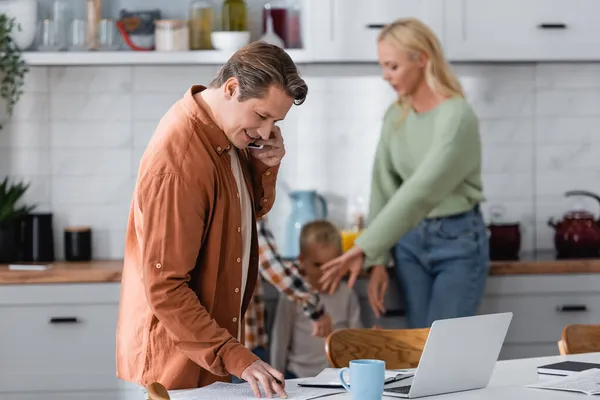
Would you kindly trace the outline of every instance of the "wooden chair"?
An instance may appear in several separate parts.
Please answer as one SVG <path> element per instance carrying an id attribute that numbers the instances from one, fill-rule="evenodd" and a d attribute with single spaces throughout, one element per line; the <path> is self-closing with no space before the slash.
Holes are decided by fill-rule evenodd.
<path id="1" fill-rule="evenodd" d="M 429 328 L 422 329 L 389 330 L 375 329 L 342 329 L 331 333 L 326 340 L 326 352 L 329 362 L 333 368 L 347 367 L 352 359 L 378 359 L 386 361 L 386 369 L 396 369 L 415 368 L 418 364 L 429 333 Z"/>
<path id="2" fill-rule="evenodd" d="M 157 382 L 154 382 L 147 386 L 146 388 L 148 395 L 148 399 L 151 400 L 170 400 L 170 397 L 168 392 L 163 385 Z"/>
<path id="3" fill-rule="evenodd" d="M 577 354 L 600 352 L 600 325 L 574 324 L 564 326 L 562 333 L 561 338 L 558 342 L 559 352 L 562 355 Z"/>

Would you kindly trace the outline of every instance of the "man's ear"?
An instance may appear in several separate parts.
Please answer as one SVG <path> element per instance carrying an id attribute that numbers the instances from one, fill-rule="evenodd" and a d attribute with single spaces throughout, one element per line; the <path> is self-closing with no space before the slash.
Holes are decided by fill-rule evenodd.
<path id="1" fill-rule="evenodd" d="M 224 95 L 227 100 L 231 100 L 231 99 L 235 98 L 237 90 L 239 86 L 239 83 L 237 79 L 238 78 L 232 77 L 227 80 L 223 86 Z"/>

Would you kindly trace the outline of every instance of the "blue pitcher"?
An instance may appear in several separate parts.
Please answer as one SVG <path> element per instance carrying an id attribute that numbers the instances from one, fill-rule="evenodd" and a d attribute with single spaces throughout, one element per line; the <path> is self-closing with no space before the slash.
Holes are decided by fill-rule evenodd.
<path id="1" fill-rule="evenodd" d="M 303 225 L 311 221 L 319 219 L 327 219 L 328 211 L 327 203 L 324 197 L 313 190 L 305 190 L 303 191 L 292 191 L 289 195 L 292 201 L 292 209 L 286 229 L 286 258 L 296 258 L 299 254 L 299 239 L 301 230 Z"/>

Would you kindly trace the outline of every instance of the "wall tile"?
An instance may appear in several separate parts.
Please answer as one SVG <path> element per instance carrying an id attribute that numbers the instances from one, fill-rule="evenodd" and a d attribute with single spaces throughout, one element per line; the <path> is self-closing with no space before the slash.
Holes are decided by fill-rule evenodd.
<path id="1" fill-rule="evenodd" d="M 110 204 L 114 203 L 121 204 L 130 202 L 133 193 L 134 181 L 130 174 L 117 177 L 64 177 L 58 176 L 52 177 L 52 204 Z"/>
<path id="2" fill-rule="evenodd" d="M 5 124 L 0 132 L 0 149 L 5 148 L 20 149 L 45 148 L 49 146 L 49 131 L 47 122 L 37 121 L 26 121 L 12 121 Z"/>
<path id="3" fill-rule="evenodd" d="M 134 96 L 133 109 L 133 120 L 138 121 L 151 121 L 156 124 L 162 117 L 174 104 L 176 102 L 181 99 L 182 94 L 178 93 L 172 94 L 137 94 Z"/>
<path id="4" fill-rule="evenodd" d="M 49 98 L 47 93 L 41 93 L 27 92 L 21 96 L 13 111 L 12 117 L 9 117 L 6 107 L 6 101 L 0 101 L 0 121 L 6 121 L 8 120 L 21 122 L 22 121 L 28 122 L 39 121 L 47 121 L 49 116 Z"/>
<path id="5" fill-rule="evenodd" d="M 47 211 L 51 201 L 51 180 L 47 178 L 42 178 L 38 175 L 25 175 L 22 173 L 10 175 L 9 178 L 12 183 L 21 182 L 29 185 L 29 187 L 23 196 L 22 201 L 23 204 L 35 205 L 37 210 Z M 4 179 L 3 173 L 0 173 L 0 178 Z"/>
<path id="6" fill-rule="evenodd" d="M 536 87 L 540 89 L 575 88 L 581 88 L 588 89 L 592 87 L 596 88 L 600 88 L 600 63 L 544 63 L 536 66 Z"/>
<path id="7" fill-rule="evenodd" d="M 117 176 L 132 175 L 132 149 L 57 149 L 53 151 L 52 160 L 52 174 L 56 176 Z"/>
<path id="8" fill-rule="evenodd" d="M 26 148 L 24 149 L 0 149 L 0 176 L 5 175 L 25 175 L 42 177 L 50 174 L 50 153 L 47 149 Z"/>
<path id="9" fill-rule="evenodd" d="M 63 94 L 51 93 L 51 117 L 53 121 L 127 121 L 131 120 L 132 99 L 131 95 L 125 94 Z"/>
<path id="10" fill-rule="evenodd" d="M 552 117 L 540 117 L 536 118 L 535 141 L 539 144 L 571 144 L 600 142 L 600 134 L 598 134 L 598 127 L 600 127 L 600 116 L 572 117 L 568 116 L 562 117 Z"/>
<path id="11" fill-rule="evenodd" d="M 90 226 L 93 230 L 114 231 L 126 230 L 130 206 L 128 202 L 122 202 L 117 204 L 58 204 L 53 207 L 53 211 L 56 219 L 55 228 L 62 230 L 65 226 Z"/>
<path id="12" fill-rule="evenodd" d="M 532 171 L 534 160 L 534 147 L 530 144 L 504 144 L 494 143 L 490 145 L 484 145 L 482 149 L 482 169 L 484 173 L 523 173 Z"/>
<path id="13" fill-rule="evenodd" d="M 534 132 L 534 122 L 532 118 L 526 117 L 520 118 L 512 118 L 480 119 L 480 133 L 484 144 L 531 144 L 535 141 Z"/>
<path id="14" fill-rule="evenodd" d="M 153 121 L 137 121 L 137 120 L 133 122 L 133 143 L 134 147 L 138 148 L 140 147 L 145 148 L 149 142 L 157 127 L 157 122 Z"/>
<path id="15" fill-rule="evenodd" d="M 50 146 L 54 148 L 65 148 L 82 149 L 99 148 L 117 148 L 130 147 L 133 141 L 132 135 L 131 124 L 126 121 L 119 122 L 109 121 L 96 121 L 92 122 L 82 121 L 53 121 L 50 126 L 51 136 Z"/>
<path id="16" fill-rule="evenodd" d="M 541 89 L 537 91 L 536 102 L 536 114 L 539 116 L 549 117 L 564 116 L 600 116 L 600 90 L 596 89 Z"/>
<path id="17" fill-rule="evenodd" d="M 30 69 L 25 78 L 23 90 L 26 93 L 48 93 L 49 89 L 48 68 L 44 67 L 28 67 Z"/>
<path id="18" fill-rule="evenodd" d="M 117 93 L 121 94 L 131 91 L 133 76 L 131 67 L 123 66 L 103 66 L 99 67 L 77 66 L 70 66 L 68 67 L 53 67 L 49 69 L 50 85 L 50 90 L 54 93 Z"/>
<path id="19" fill-rule="evenodd" d="M 137 66 L 133 67 L 133 90 L 137 93 L 165 93 L 175 95 L 181 97 L 193 85 L 200 85 L 207 86 L 217 73 L 220 67 L 216 65 L 212 66 L 180 66 L 176 67 L 166 66 Z"/>

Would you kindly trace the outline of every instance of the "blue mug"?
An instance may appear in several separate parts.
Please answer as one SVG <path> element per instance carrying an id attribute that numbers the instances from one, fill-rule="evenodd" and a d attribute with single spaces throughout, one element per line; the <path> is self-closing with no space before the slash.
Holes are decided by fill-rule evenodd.
<path id="1" fill-rule="evenodd" d="M 344 388 L 352 394 L 352 399 L 357 400 L 382 400 L 385 380 L 385 361 L 379 360 L 354 360 L 349 363 L 349 368 L 341 368 L 338 375 L 340 381 Z M 348 371 L 350 374 L 350 386 L 344 379 L 343 373 Z"/>

